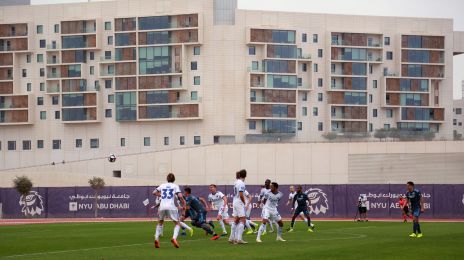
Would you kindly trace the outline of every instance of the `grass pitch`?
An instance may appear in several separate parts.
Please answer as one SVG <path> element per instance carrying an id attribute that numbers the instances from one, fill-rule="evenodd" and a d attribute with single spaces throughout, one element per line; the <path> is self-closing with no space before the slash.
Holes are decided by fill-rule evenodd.
<path id="1" fill-rule="evenodd" d="M 80 259 L 177 259 L 181 258 L 188 259 L 306 259 L 313 258 L 336 259 L 461 259 L 464 254 L 464 223 L 422 223 L 423 238 L 415 239 L 407 237 L 412 230 L 411 223 L 373 222 L 364 223 L 346 222 L 329 222 L 317 221 L 315 233 L 307 233 L 305 223 L 298 222 L 294 233 L 284 233 L 283 237 L 288 242 L 275 242 L 275 233 L 262 236 L 263 244 L 255 243 L 256 235 L 247 235 L 243 238 L 250 243 L 246 245 L 229 245 L 226 238 L 222 238 L 217 241 L 210 241 L 202 230 L 196 229 L 193 237 L 179 237 L 180 249 L 175 249 L 169 242 L 172 232 L 172 224 L 167 224 L 164 229 L 165 236 L 161 240 L 161 248 L 155 250 L 153 246 L 154 222 L 108 223 L 40 224 L 36 225 L 0 226 L 0 259 L 63 259 L 67 260 Z M 286 222 L 284 229 L 289 226 Z"/>

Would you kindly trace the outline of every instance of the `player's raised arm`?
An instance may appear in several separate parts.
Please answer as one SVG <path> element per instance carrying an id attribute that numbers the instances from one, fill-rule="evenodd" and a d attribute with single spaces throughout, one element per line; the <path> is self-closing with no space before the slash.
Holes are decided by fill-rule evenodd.
<path id="1" fill-rule="evenodd" d="M 207 211 L 210 211 L 210 208 L 208 204 L 204 198 L 200 197 L 199 200 L 203 205 Z"/>

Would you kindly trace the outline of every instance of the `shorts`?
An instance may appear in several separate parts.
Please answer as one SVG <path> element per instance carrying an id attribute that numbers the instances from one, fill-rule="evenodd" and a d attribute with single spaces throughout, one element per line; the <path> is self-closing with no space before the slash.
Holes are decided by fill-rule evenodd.
<path id="1" fill-rule="evenodd" d="M 268 220 L 272 222 L 277 222 L 281 220 L 281 217 L 277 210 L 274 210 L 264 209 L 263 214 L 263 219 L 264 219 Z"/>
<path id="2" fill-rule="evenodd" d="M 232 215 L 233 217 L 237 217 L 242 218 L 246 216 L 245 211 L 245 205 L 240 201 L 234 201 L 233 204 L 233 211 Z"/>
<path id="3" fill-rule="evenodd" d="M 359 212 L 360 214 L 367 213 L 367 207 L 358 207 Z"/>
<path id="4" fill-rule="evenodd" d="M 415 217 L 419 217 L 421 215 L 421 211 L 420 207 L 416 208 L 413 208 L 412 211 L 412 215 Z"/>
<path id="5" fill-rule="evenodd" d="M 296 208 L 295 213 L 294 211 L 294 216 L 297 216 L 302 214 L 305 215 L 309 215 L 309 212 L 307 208 Z"/>
<path id="6" fill-rule="evenodd" d="M 174 221 L 178 222 L 179 221 L 179 217 L 178 210 L 177 209 L 173 210 L 158 210 L 159 220 L 163 220 L 163 221 L 167 218 L 169 218 Z"/>
<path id="7" fill-rule="evenodd" d="M 228 207 L 223 207 L 225 208 L 221 211 L 222 210 L 218 210 L 218 218 L 220 215 L 222 219 L 228 219 L 229 217 L 228 211 Z"/>

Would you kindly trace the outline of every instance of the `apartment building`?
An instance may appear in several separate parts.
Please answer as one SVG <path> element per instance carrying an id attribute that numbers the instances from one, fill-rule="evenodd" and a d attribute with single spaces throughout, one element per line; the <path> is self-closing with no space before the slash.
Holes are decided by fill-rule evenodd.
<path id="1" fill-rule="evenodd" d="M 369 133 L 381 128 L 396 128 L 414 131 L 433 131 L 438 138 L 453 139 L 452 108 L 453 55 L 464 53 L 464 32 L 453 32 L 453 20 L 447 19 L 405 18 L 237 10 L 237 0 L 117 0 L 74 4 L 0 7 L 0 169 L 101 158 L 111 153 L 124 155 L 223 143 L 268 142 L 307 142 L 322 141 L 326 133 L 335 132 L 341 139 L 346 134 Z"/>
<path id="2" fill-rule="evenodd" d="M 454 139 L 460 140 L 464 138 L 464 125 L 463 127 L 464 120 L 464 116 L 463 112 L 464 108 L 464 81 L 462 81 L 462 95 L 461 99 L 453 101 L 453 126 L 454 130 L 453 133 Z"/>

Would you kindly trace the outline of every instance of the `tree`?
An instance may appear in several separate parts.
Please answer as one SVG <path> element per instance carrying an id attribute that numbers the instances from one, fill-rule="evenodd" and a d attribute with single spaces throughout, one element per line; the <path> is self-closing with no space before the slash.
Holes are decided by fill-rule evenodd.
<path id="1" fill-rule="evenodd" d="M 375 138 L 379 138 L 381 142 L 383 138 L 384 139 L 388 137 L 388 132 L 384 129 L 383 128 L 375 130 L 374 136 Z"/>
<path id="2" fill-rule="evenodd" d="M 20 176 L 22 177 L 16 177 L 13 181 L 14 188 L 18 191 L 17 192 L 23 197 L 21 197 L 23 201 L 24 205 L 26 205 L 26 198 L 29 194 L 33 186 L 32 182 L 29 178 L 25 176 Z M 27 217 L 28 212 L 26 210 L 25 212 L 24 212 Z"/>
<path id="3" fill-rule="evenodd" d="M 337 137 L 337 133 L 333 132 L 328 132 L 326 133 L 325 133 L 321 136 L 324 138 L 328 140 L 329 140 L 330 143 L 331 141 L 336 139 Z"/>
<path id="4" fill-rule="evenodd" d="M 105 185 L 105 183 L 103 179 L 99 177 L 94 177 L 88 180 L 90 186 L 94 191 L 94 197 L 95 195 L 94 204 L 94 213 L 95 213 L 94 217 L 97 218 L 98 216 L 98 197 L 100 190 L 104 189 Z"/>
<path id="5" fill-rule="evenodd" d="M 401 134 L 400 135 L 400 130 L 396 128 L 391 128 L 388 133 L 388 137 L 389 137 L 393 139 L 399 139 Z"/>

